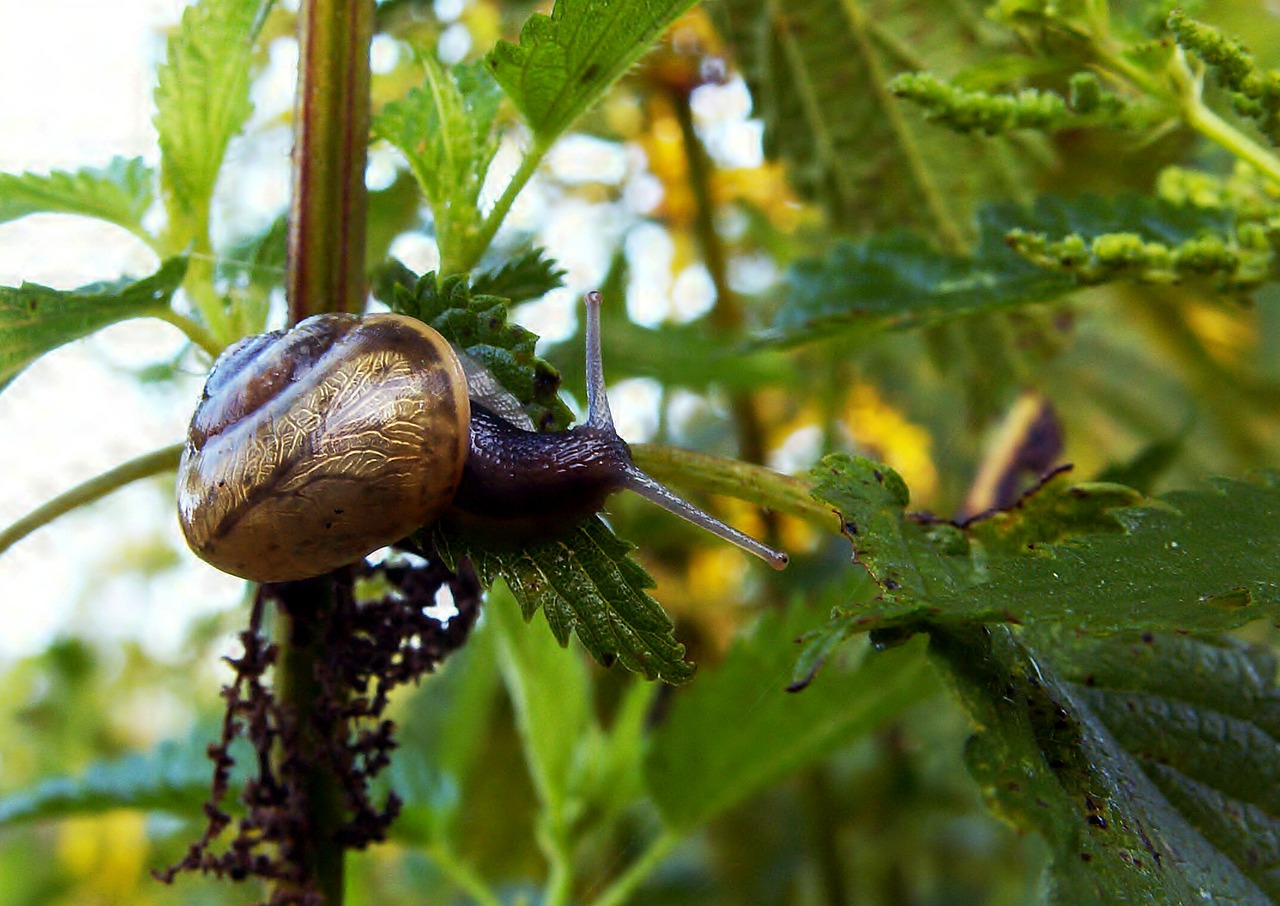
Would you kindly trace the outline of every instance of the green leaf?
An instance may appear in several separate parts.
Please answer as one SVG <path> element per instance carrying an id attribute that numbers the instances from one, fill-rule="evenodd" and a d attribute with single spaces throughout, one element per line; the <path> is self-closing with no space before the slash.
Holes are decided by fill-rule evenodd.
<path id="1" fill-rule="evenodd" d="M 988 197 L 1024 199 L 1034 171 L 1052 160 L 1039 136 L 984 138 L 956 134 L 924 121 L 923 113 L 892 95 L 887 84 L 896 73 L 920 69 L 922 58 L 963 66 L 1002 50 L 1009 36 L 973 26 L 978 15 L 965 5 L 934 3 L 903 4 L 879 0 L 792 0 L 784 4 L 763 0 L 727 0 L 709 7 L 735 51 L 751 90 L 756 113 L 765 123 L 765 154 L 783 160 L 798 191 L 822 205 L 833 223 L 856 234 L 909 226 L 937 239 L 944 247 L 957 252 L 967 242 L 970 218 L 977 203 Z"/>
<path id="2" fill-rule="evenodd" d="M 592 517 L 555 538 L 516 549 L 487 545 L 475 538 L 439 527 L 432 537 L 437 550 L 452 564 L 464 556 L 470 557 L 483 584 L 489 587 L 500 575 L 512 591 L 527 621 L 540 609 L 561 647 L 573 632 L 591 655 L 607 667 L 618 659 L 627 669 L 672 683 L 685 682 L 693 676 L 693 666 L 684 660 L 684 646 L 676 642 L 672 623 L 659 604 L 646 592 L 654 583 L 648 573 L 628 556 L 633 546 L 617 538 L 599 517 Z"/>
<path id="3" fill-rule="evenodd" d="M 914 328 L 958 318 L 1043 302 L 1060 296 L 1078 287 L 1070 276 L 1039 268 L 1011 253 L 1003 237 L 1011 225 L 1004 217 L 1010 209 L 987 209 L 981 220 L 982 240 L 973 256 L 946 254 L 915 234 L 895 233 L 859 242 L 844 240 L 835 243 L 823 258 L 799 260 L 787 271 L 784 300 L 770 328 L 759 336 L 762 341 L 782 345 L 837 338 L 850 333 L 863 334 L 881 330 Z"/>
<path id="4" fill-rule="evenodd" d="M 1110 903 L 1192 904 L 1200 902 L 1268 905 L 1271 901 L 1235 863 L 1188 820 L 1192 812 L 1180 813 L 1090 707 L 1087 696 L 1055 675 L 1050 659 L 1017 640 L 1008 629 L 934 630 L 931 651 L 951 673 L 958 692 L 979 731 L 967 747 L 967 762 L 992 807 L 1018 827 L 1041 832 L 1055 855 L 1048 876 L 1048 901 L 1057 904 Z"/>
<path id="5" fill-rule="evenodd" d="M 173 294 L 181 284 L 187 265 L 186 258 L 174 258 L 165 262 L 155 274 L 141 279 L 94 284 L 69 291 L 57 290 L 37 284 L 25 283 L 19 287 L 0 287 L 0 390 L 36 358 L 69 341 L 83 337 L 115 322 L 155 314 L 166 310 Z"/>
<path id="6" fill-rule="evenodd" d="M 116 224 L 149 241 L 149 237 L 142 226 L 142 219 L 153 200 L 154 173 L 141 159 L 115 157 L 103 168 L 83 168 L 72 172 L 54 171 L 47 174 L 24 173 L 19 175 L 0 174 L 0 223 L 35 213 L 64 213 L 93 217 Z"/>
<path id="7" fill-rule="evenodd" d="M 1196 632 L 1222 631 L 1259 618 L 1277 619 L 1280 606 L 1280 474 L 1269 473 L 1250 481 L 1215 479 L 1208 490 L 1171 492 L 1147 506 L 1115 511 L 1124 533 L 1085 536 L 1061 543 L 1039 546 L 1028 556 L 992 560 L 983 583 L 937 600 L 942 610 L 971 608 L 976 599 L 987 612 L 1007 611 L 1028 622 L 1053 621 L 1106 633 L 1134 629 L 1165 629 Z"/>
<path id="8" fill-rule="evenodd" d="M 646 783 L 666 823 L 679 831 L 690 830 L 868 732 L 905 709 L 937 692 L 918 644 L 878 653 L 866 650 L 857 665 L 833 664 L 803 691 L 787 692 L 798 627 L 812 618 L 809 612 L 795 607 L 789 617 L 766 616 L 749 637 L 738 641 L 718 668 L 678 694 L 668 717 L 655 730 L 645 764 Z"/>
<path id="9" fill-rule="evenodd" d="M 658 39 L 662 32 L 693 4 L 695 0 L 557 0 L 550 16 L 535 14 L 524 23 L 518 45 L 501 40 L 484 60 L 544 148 L 602 96 Z"/>
<path id="10" fill-rule="evenodd" d="M 468 785 L 489 781 L 475 776 L 497 700 L 499 675 L 490 620 L 474 627 L 465 647 L 453 653 L 437 672 L 424 679 L 421 687 L 404 704 L 397 718 L 399 749 L 388 767 L 386 787 L 396 792 L 403 802 L 402 811 L 389 831 L 396 840 L 418 845 L 449 839 L 465 812 Z"/>
<path id="11" fill-rule="evenodd" d="M 156 106 L 155 122 L 161 151 L 161 178 L 164 201 L 170 218 L 171 248 L 179 249 L 207 230 L 210 201 L 228 143 L 240 131 L 252 111 L 249 92 L 255 38 L 271 6 L 271 0 L 201 0 L 184 11 L 180 26 L 169 36 L 165 63 L 159 68 L 154 98 Z"/>
<path id="12" fill-rule="evenodd" d="M 485 605 L 488 619 L 493 622 L 498 640 L 499 663 L 515 714 L 529 771 L 540 800 L 554 822 L 563 819 L 576 774 L 581 767 L 577 756 L 587 734 L 596 729 L 591 707 L 590 683 L 584 660 L 576 656 L 567 657 L 558 644 L 545 633 L 530 632 L 513 597 L 501 593 L 499 587 L 492 589 Z"/>
<path id="13" fill-rule="evenodd" d="M 519 254 L 509 257 L 500 267 L 471 274 L 471 293 L 495 296 L 506 299 L 513 305 L 540 298 L 549 292 L 562 286 L 565 272 L 554 260 L 545 256 L 545 249 L 532 247 Z"/>
<path id="14" fill-rule="evenodd" d="M 484 365 L 507 391 L 516 398 L 541 430 L 566 427 L 572 419 L 569 409 L 557 395 L 561 380 L 553 367 L 535 354 L 536 336 L 523 328 L 507 323 L 507 304 L 502 298 L 471 293 L 464 275 L 449 277 L 439 284 L 434 272 L 418 278 L 396 261 L 378 271 L 374 286 L 375 297 L 397 311 L 420 319 L 442 334 L 453 345 Z"/>
<path id="15" fill-rule="evenodd" d="M 856 600 L 837 610 L 827 627 L 811 636 L 811 646 L 829 647 L 834 639 L 869 630 L 911 630 L 930 624 L 1011 622 L 1024 625 L 1059 625 L 1101 633 L 1135 630 L 1220 631 L 1280 614 L 1280 507 L 1280 485 L 1274 472 L 1252 481 L 1217 479 L 1209 490 L 1175 492 L 1138 507 L 1131 489 L 1098 483 L 1072 486 L 1059 475 L 1007 511 L 965 524 L 903 514 L 907 496 L 899 478 L 883 465 L 833 454 L 814 469 L 814 496 L 839 511 L 856 557 L 875 583 L 874 595 Z"/>
<path id="16" fill-rule="evenodd" d="M 481 220 L 478 202 L 484 179 L 499 145 L 498 111 L 501 91 L 481 63 L 461 64 L 446 72 L 432 57 L 420 58 L 426 74 L 425 86 L 412 89 L 404 100 L 388 104 L 373 122 L 374 135 L 394 145 L 405 156 L 432 209 L 443 262 L 464 260 L 480 232 Z"/>
<path id="17" fill-rule="evenodd" d="M 1048 301 L 1086 285 L 1128 279 L 1158 282 L 1209 275 L 1230 287 L 1252 286 L 1269 274 L 1274 253 L 1252 225 L 1238 225 L 1232 209 L 1178 204 L 1161 199 L 1126 194 L 1115 199 L 1040 197 L 1030 210 L 1009 204 L 988 206 L 979 213 L 979 243 L 971 256 L 943 253 L 916 235 L 897 233 L 858 242 L 839 240 L 822 259 L 804 259 L 793 265 L 786 276 L 784 301 L 771 328 L 760 338 L 767 342 L 790 343 L 837 337 L 844 333 L 910 328 Z"/>
<path id="18" fill-rule="evenodd" d="M 105 812 L 120 808 L 144 809 L 197 818 L 209 794 L 213 767 L 206 754 L 208 740 L 192 736 L 191 740 L 163 742 L 152 751 L 94 762 L 81 776 L 47 778 L 26 789 L 0 798 L 0 826 L 9 826 L 31 821 Z"/>

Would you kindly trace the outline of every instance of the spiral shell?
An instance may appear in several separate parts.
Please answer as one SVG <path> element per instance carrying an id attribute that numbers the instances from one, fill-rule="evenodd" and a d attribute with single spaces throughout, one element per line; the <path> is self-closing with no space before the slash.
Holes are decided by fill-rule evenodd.
<path id="1" fill-rule="evenodd" d="M 448 507 L 461 478 L 469 447 L 470 407 L 465 373 L 443 336 L 420 322 L 406 316 L 323 314 L 306 319 L 291 329 L 250 337 L 225 351 L 211 372 L 192 422 L 178 473 L 178 516 L 188 543 L 198 555 L 221 570 L 258 582 L 292 581 L 322 574 L 396 541 L 435 518 Z"/>

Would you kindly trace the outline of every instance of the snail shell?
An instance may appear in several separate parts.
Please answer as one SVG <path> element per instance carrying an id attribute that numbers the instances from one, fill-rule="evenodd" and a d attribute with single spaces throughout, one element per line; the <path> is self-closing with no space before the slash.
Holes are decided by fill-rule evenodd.
<path id="1" fill-rule="evenodd" d="M 401 538 L 437 517 L 449 504 L 461 478 L 468 451 L 470 412 L 466 375 L 448 343 L 427 325 L 406 316 L 325 314 L 306 319 L 293 328 L 247 338 L 224 352 L 210 375 L 192 422 L 179 469 L 178 504 L 180 522 L 188 543 L 203 559 L 225 571 L 258 582 L 290 581 L 322 574 Z"/>

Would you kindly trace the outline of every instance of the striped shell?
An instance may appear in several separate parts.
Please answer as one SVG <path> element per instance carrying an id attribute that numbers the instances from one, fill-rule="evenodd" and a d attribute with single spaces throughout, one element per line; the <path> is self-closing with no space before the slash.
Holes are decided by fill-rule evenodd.
<path id="1" fill-rule="evenodd" d="M 396 541 L 438 516 L 449 505 L 461 477 L 469 447 L 470 408 L 466 375 L 445 339 L 425 324 L 406 316 L 325 314 L 306 319 L 291 329 L 250 337 L 228 349 L 215 363 L 192 421 L 178 473 L 178 508 L 181 527 L 192 550 L 216 568 L 256 582 L 290 581 L 320 575 Z"/>

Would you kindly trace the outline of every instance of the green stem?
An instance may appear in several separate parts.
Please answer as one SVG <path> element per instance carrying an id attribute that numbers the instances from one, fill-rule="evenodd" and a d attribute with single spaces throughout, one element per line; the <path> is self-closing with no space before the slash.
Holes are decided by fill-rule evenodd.
<path id="1" fill-rule="evenodd" d="M 472 240 L 455 261 L 442 260 L 440 273 L 444 275 L 467 272 L 474 268 L 490 244 L 521 191 L 535 172 L 551 145 L 535 137 L 533 144 L 526 152 L 519 167 Z"/>
<path id="2" fill-rule="evenodd" d="M 296 895 L 320 894 L 324 906 L 342 906 L 345 876 L 345 849 L 336 832 L 345 821 L 344 792 L 327 754 L 334 740 L 325 739 L 319 722 L 332 719 L 316 707 L 325 694 L 317 678 L 317 666 L 326 656 L 324 638 L 336 606 L 336 575 L 326 575 L 311 579 L 274 586 L 280 603 L 276 630 L 279 652 L 275 683 L 276 694 L 285 714 L 291 719 L 292 735 L 285 745 L 296 750 L 301 791 L 308 820 L 296 854 L 305 873 L 301 883 L 279 882 L 277 892 Z M 343 721 L 332 722 L 332 732 L 343 732 Z"/>
<path id="3" fill-rule="evenodd" d="M 631 897 L 635 891 L 671 853 L 682 839 L 681 835 L 668 828 L 652 841 L 638 859 L 630 865 L 626 871 L 611 883 L 599 897 L 592 901 L 592 906 L 623 906 Z"/>
<path id="4" fill-rule="evenodd" d="M 1203 103 L 1199 81 L 1190 70 L 1184 52 L 1179 48 L 1175 53 L 1169 67 L 1169 72 L 1177 92 L 1177 98 L 1186 121 L 1193 128 L 1240 159 L 1248 163 L 1261 173 L 1276 183 L 1280 183 L 1280 159 L 1221 118 Z"/>
<path id="5" fill-rule="evenodd" d="M 299 70 L 292 194 L 287 242 L 286 294 L 291 322 L 326 311 L 361 311 L 364 306 L 367 195 L 365 177 L 370 120 L 369 57 L 375 14 L 374 0 L 302 0 L 298 18 Z M 347 571 L 332 574 L 276 586 L 281 603 L 277 634 L 280 664 L 276 673 L 278 697 L 295 727 L 302 808 L 307 815 L 306 830 L 291 856 L 303 871 L 303 882 L 279 882 L 275 894 L 296 895 L 315 891 L 326 906 L 342 906 L 346 850 L 338 835 L 347 817 L 342 787 L 328 750 L 346 741 L 323 738 L 326 733 L 344 733 L 343 721 L 325 730 L 322 722 L 334 718 L 321 712 L 318 670 L 326 656 L 323 643 L 332 622 L 341 583 L 352 581 Z"/>
<path id="6" fill-rule="evenodd" d="M 838 521 L 830 508 L 813 500 L 808 486 L 804 481 L 777 473 L 765 467 L 727 458 L 660 445 L 641 444 L 631 447 L 634 462 L 644 471 L 659 481 L 743 500 L 764 507 L 793 515 L 829 529 L 838 530 Z"/>
<path id="7" fill-rule="evenodd" d="M 373 0 L 303 0 L 299 16 L 299 81 L 295 120 L 295 151 L 289 228 L 286 291 L 293 322 L 326 310 L 358 312 L 364 309 L 366 282 L 364 263 L 367 204 L 365 176 L 370 118 L 370 82 L 369 53 L 374 21 Z"/>
<path id="8" fill-rule="evenodd" d="M 216 359 L 225 347 L 210 331 L 197 321 L 173 310 L 167 308 L 156 312 L 154 316 L 178 328 L 194 344 Z"/>
<path id="9" fill-rule="evenodd" d="M 462 891 L 473 901 L 481 906 L 501 906 L 502 901 L 473 869 L 459 858 L 449 847 L 442 843 L 425 846 L 424 851 L 436 864 L 439 869 Z"/>
<path id="10" fill-rule="evenodd" d="M 572 900 L 573 866 L 567 830 L 561 814 L 552 814 L 538 834 L 538 840 L 541 848 L 548 861 L 549 873 L 542 902 L 548 906 L 568 906 Z"/>
<path id="11" fill-rule="evenodd" d="M 182 444 L 175 444 L 130 460 L 79 485 L 48 501 L 0 532 L 0 554 L 23 538 L 66 513 L 94 502 L 122 487 L 137 480 L 176 469 L 182 449 Z"/>

